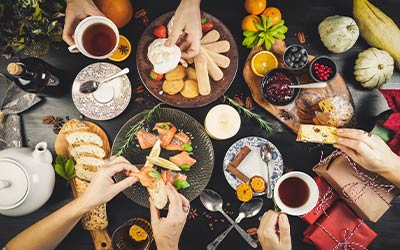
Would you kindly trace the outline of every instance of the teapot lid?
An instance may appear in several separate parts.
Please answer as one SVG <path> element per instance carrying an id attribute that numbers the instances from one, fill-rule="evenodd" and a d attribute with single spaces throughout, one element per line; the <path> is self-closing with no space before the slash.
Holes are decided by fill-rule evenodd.
<path id="1" fill-rule="evenodd" d="M 23 167 L 17 162 L 13 160 L 9 159 L 0 159 L 0 209 L 11 209 L 16 207 L 20 205 L 25 199 L 28 193 L 29 183 L 28 175 Z"/>

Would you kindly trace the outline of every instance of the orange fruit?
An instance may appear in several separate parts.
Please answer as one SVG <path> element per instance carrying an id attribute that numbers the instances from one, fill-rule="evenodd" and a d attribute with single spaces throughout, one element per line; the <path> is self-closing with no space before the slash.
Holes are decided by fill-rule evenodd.
<path id="1" fill-rule="evenodd" d="M 265 9 L 267 4 L 266 0 L 245 0 L 245 8 L 248 13 L 254 15 L 258 15 L 262 13 Z"/>
<path id="2" fill-rule="evenodd" d="M 237 186 L 236 192 L 238 200 L 243 201 L 241 202 L 246 202 L 250 201 L 253 197 L 253 192 L 249 184 L 243 183 Z"/>
<path id="3" fill-rule="evenodd" d="M 261 19 L 258 16 L 254 15 L 247 15 L 242 21 L 242 30 L 245 31 L 253 31 L 257 32 L 258 30 L 255 25 L 254 22 L 256 22 L 261 23 Z"/>
<path id="4" fill-rule="evenodd" d="M 148 235 L 146 231 L 141 227 L 137 225 L 132 225 L 129 230 L 129 234 L 134 241 L 139 242 L 147 239 Z"/>
<path id="5" fill-rule="evenodd" d="M 95 0 L 95 4 L 104 15 L 108 18 L 113 21 L 118 28 L 121 28 L 127 24 L 131 19 L 133 15 L 133 8 L 130 0 Z"/>
<path id="6" fill-rule="evenodd" d="M 110 60 L 119 62 L 125 60 L 130 55 L 131 51 L 131 45 L 129 41 L 125 36 L 121 35 L 119 37 L 119 41 L 118 46 L 114 54 L 109 57 Z"/>
<path id="7" fill-rule="evenodd" d="M 267 7 L 262 14 L 263 15 L 268 18 L 269 17 L 271 17 L 272 21 L 272 25 L 274 25 L 280 21 L 281 21 L 282 17 L 281 13 L 279 9 L 275 7 Z"/>
<path id="8" fill-rule="evenodd" d="M 272 52 L 268 51 L 260 51 L 252 57 L 251 62 L 251 68 L 254 74 L 260 77 L 262 77 L 269 71 L 273 69 L 278 67 L 278 61 L 276 57 Z"/>

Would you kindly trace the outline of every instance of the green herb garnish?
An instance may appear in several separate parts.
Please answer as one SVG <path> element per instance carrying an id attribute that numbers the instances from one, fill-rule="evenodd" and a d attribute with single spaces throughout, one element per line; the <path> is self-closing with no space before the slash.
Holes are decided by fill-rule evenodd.
<path id="1" fill-rule="evenodd" d="M 288 29 L 284 24 L 284 19 L 273 25 L 272 24 L 272 18 L 268 16 L 268 18 L 261 14 L 262 23 L 255 22 L 255 25 L 258 31 L 243 31 L 244 39 L 242 45 L 246 46 L 247 48 L 251 48 L 256 45 L 258 46 L 265 45 L 266 50 L 270 50 L 272 46 L 275 42 L 275 39 L 279 39 L 281 40 L 285 39 L 285 34 Z"/>
<path id="2" fill-rule="evenodd" d="M 264 129 L 267 134 L 271 133 L 272 131 L 271 124 L 272 126 L 272 124 L 266 121 L 258 114 L 249 109 L 246 108 L 238 104 L 237 102 L 230 98 L 224 95 L 223 98 L 224 98 L 224 102 L 226 102 L 237 109 L 239 113 L 244 115 L 245 117 L 253 119 L 260 125 L 262 129 Z"/>
<path id="3" fill-rule="evenodd" d="M 65 158 L 60 155 L 57 155 L 55 162 L 53 165 L 54 168 L 56 173 L 68 181 L 75 177 L 76 176 L 75 169 L 74 167 L 75 163 L 73 158 Z"/>
<path id="4" fill-rule="evenodd" d="M 144 110 L 142 114 L 143 114 L 143 119 L 138 122 L 130 128 L 128 132 L 126 133 L 125 140 L 122 146 L 116 151 L 115 155 L 117 156 L 121 156 L 128 148 L 130 144 L 134 139 L 136 135 L 137 132 L 141 129 L 148 123 L 155 119 L 159 114 L 160 108 L 162 104 L 163 103 L 160 103 L 153 107 L 154 108 Z"/>
<path id="5" fill-rule="evenodd" d="M 188 152 L 192 152 L 193 150 L 193 148 L 191 144 L 183 144 L 182 147 L 184 151 Z"/>
<path id="6" fill-rule="evenodd" d="M 272 197 L 273 205 L 273 210 L 277 212 L 280 212 L 281 210 L 276 203 L 274 197 Z"/>
<path id="7" fill-rule="evenodd" d="M 176 180 L 174 183 L 174 187 L 177 189 L 185 189 L 191 186 L 190 185 L 186 180 L 179 179 L 180 180 Z"/>
<path id="8" fill-rule="evenodd" d="M 168 124 L 164 123 L 165 124 L 161 124 L 160 127 L 163 129 L 168 130 L 172 127 Z"/>
<path id="9" fill-rule="evenodd" d="M 180 166 L 181 169 L 187 171 L 191 169 L 189 168 L 191 168 L 189 164 L 184 164 Z"/>
<path id="10" fill-rule="evenodd" d="M 151 171 L 150 172 L 149 170 L 148 175 L 154 179 L 157 179 L 161 177 L 161 175 L 158 171 L 154 170 Z"/>

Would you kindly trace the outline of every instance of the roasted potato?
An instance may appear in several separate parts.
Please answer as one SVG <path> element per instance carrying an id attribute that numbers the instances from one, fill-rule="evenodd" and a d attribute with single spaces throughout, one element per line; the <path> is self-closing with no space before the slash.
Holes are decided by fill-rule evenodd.
<path id="1" fill-rule="evenodd" d="M 194 98 L 198 96 L 199 96 L 199 92 L 198 85 L 197 81 L 188 79 L 190 80 L 184 80 L 184 86 L 180 93 L 181 93 L 181 95 L 187 98 Z"/>
<path id="2" fill-rule="evenodd" d="M 190 67 L 186 68 L 186 78 L 189 80 L 193 80 L 197 81 L 197 77 L 196 70 L 194 68 Z"/>
<path id="3" fill-rule="evenodd" d="M 162 90 L 166 93 L 170 95 L 174 95 L 180 92 L 184 87 L 184 82 L 181 78 L 181 80 L 175 80 L 171 81 L 169 80 L 165 80 L 162 85 Z"/>
<path id="4" fill-rule="evenodd" d="M 181 65 L 179 65 L 174 69 L 165 74 L 165 79 L 169 81 L 183 80 L 185 76 L 185 67 Z"/>

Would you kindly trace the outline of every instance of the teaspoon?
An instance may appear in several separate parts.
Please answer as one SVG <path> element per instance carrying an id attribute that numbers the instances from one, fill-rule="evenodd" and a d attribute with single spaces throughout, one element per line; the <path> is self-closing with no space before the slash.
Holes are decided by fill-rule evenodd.
<path id="1" fill-rule="evenodd" d="M 92 81 L 94 80 L 87 81 L 81 84 L 79 90 L 81 93 L 88 94 L 93 92 L 97 90 L 100 84 L 111 80 L 118 77 L 129 73 L 129 68 L 124 68 L 124 69 L 110 76 L 103 80 L 99 81 Z"/>

